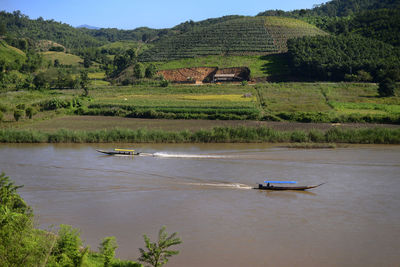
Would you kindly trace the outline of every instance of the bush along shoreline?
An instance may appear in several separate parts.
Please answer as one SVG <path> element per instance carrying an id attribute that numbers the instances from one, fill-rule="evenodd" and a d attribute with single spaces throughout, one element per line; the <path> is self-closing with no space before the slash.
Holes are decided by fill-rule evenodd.
<path id="1" fill-rule="evenodd" d="M 376 128 L 352 129 L 334 128 L 327 131 L 312 130 L 308 131 L 279 131 L 264 127 L 217 127 L 210 130 L 201 130 L 193 132 L 187 130 L 172 132 L 160 130 L 137 129 L 139 130 L 120 129 L 89 131 L 77 131 L 62 129 L 52 133 L 33 130 L 9 129 L 4 129 L 0 130 L 0 143 L 108 143 L 112 142 L 123 143 L 338 143 L 361 144 L 400 144 L 400 129 Z"/>

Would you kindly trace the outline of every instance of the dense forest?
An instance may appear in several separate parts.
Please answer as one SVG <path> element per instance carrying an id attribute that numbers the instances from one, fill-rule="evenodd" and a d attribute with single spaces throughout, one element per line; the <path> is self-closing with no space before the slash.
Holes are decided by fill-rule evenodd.
<path id="1" fill-rule="evenodd" d="M 302 17 L 314 16 L 327 17 L 343 17 L 358 13 L 363 11 L 381 9 L 385 8 L 388 9 L 393 9 L 400 8 L 400 0 L 333 0 L 319 5 L 314 5 L 314 9 L 304 9 L 289 11 L 286 12 L 282 10 L 269 10 L 259 13 L 258 16 L 279 16 Z"/>
<path id="2" fill-rule="evenodd" d="M 344 80 L 367 81 L 379 80 L 379 78 L 385 71 L 397 69 L 400 64 L 400 49 L 380 41 L 376 40 L 372 40 L 358 35 L 348 34 L 349 35 L 328 36 L 305 37 L 288 41 L 289 55 L 291 58 L 291 63 L 295 71 L 311 79 L 340 81 Z M 399 79 L 399 76 L 394 79 Z"/>

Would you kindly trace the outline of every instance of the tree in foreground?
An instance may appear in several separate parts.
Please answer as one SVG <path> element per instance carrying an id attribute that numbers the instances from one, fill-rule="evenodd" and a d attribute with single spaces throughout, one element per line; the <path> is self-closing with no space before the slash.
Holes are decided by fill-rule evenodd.
<path id="1" fill-rule="evenodd" d="M 47 263 L 48 266 L 71 266 L 78 267 L 83 266 L 87 256 L 89 248 L 87 247 L 83 247 L 82 241 L 80 237 L 80 233 L 78 229 L 73 228 L 69 225 L 60 225 L 60 228 L 58 232 L 54 237 L 50 256 Z"/>
<path id="2" fill-rule="evenodd" d="M 176 232 L 175 232 L 169 236 L 166 231 L 166 227 L 164 225 L 160 230 L 158 236 L 158 243 L 152 243 L 147 235 L 144 235 L 144 240 L 146 245 L 147 251 L 141 248 L 139 250 L 141 255 L 138 260 L 144 263 L 151 264 L 148 266 L 158 267 L 162 266 L 167 263 L 170 257 L 179 253 L 179 251 L 175 250 L 167 250 L 172 246 L 177 245 L 182 243 L 182 240 L 178 237 Z"/>
<path id="3" fill-rule="evenodd" d="M 0 266 L 8 267 L 9 266 L 36 266 L 43 262 L 47 249 L 46 236 L 38 230 L 34 229 L 33 214 L 31 209 L 19 195 L 16 191 L 22 186 L 15 186 L 13 182 L 3 173 L 0 174 Z"/>
<path id="4" fill-rule="evenodd" d="M 111 237 L 105 237 L 100 245 L 99 250 L 103 257 L 104 261 L 104 267 L 108 267 L 111 266 L 113 258 L 114 260 L 115 252 L 116 248 L 118 248 L 118 246 L 116 242 L 116 238 L 113 236 Z"/>

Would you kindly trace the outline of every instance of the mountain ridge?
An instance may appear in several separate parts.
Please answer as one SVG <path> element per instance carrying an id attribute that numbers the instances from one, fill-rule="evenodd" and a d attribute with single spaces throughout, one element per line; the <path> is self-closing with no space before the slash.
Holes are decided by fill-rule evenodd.
<path id="1" fill-rule="evenodd" d="M 75 28 L 79 28 L 77 29 L 82 28 L 84 28 L 94 30 L 98 30 L 102 28 L 94 26 L 93 26 L 86 24 L 82 24 L 84 25 L 80 25 Z"/>

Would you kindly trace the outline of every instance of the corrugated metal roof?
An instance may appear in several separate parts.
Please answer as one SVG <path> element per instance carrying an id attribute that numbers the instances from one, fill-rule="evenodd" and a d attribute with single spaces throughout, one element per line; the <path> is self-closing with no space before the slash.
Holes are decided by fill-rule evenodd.
<path id="1" fill-rule="evenodd" d="M 235 77 L 235 74 L 215 74 L 214 77 L 217 78 L 231 78 Z"/>

